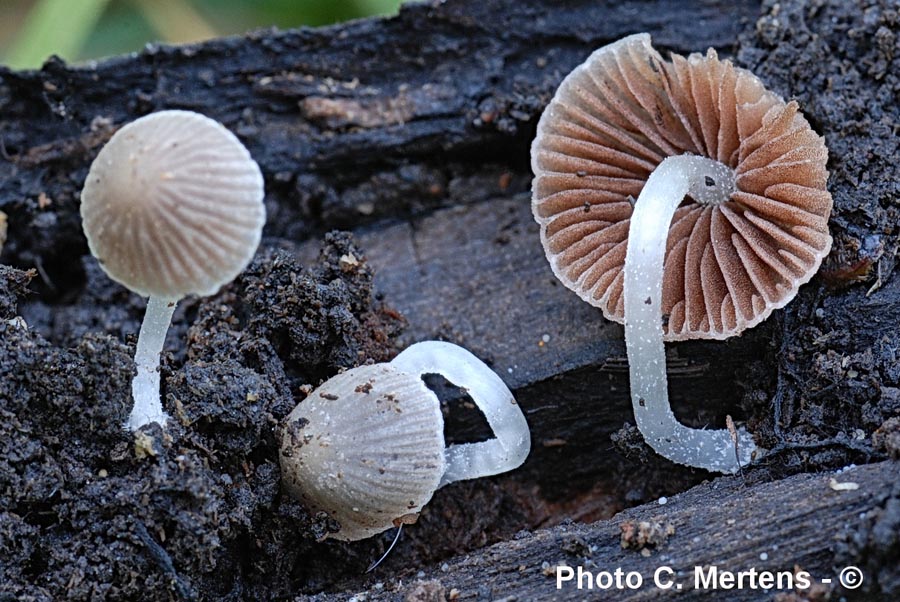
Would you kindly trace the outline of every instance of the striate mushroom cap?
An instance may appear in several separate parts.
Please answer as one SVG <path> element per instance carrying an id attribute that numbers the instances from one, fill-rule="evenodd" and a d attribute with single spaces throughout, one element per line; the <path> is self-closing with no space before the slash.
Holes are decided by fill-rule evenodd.
<path id="1" fill-rule="evenodd" d="M 649 34 L 635 34 L 600 49 L 565 78 L 541 118 L 532 150 L 534 216 L 540 225 L 542 243 L 556 277 L 586 301 L 602 309 L 606 318 L 623 323 L 623 269 L 632 207 L 650 173 L 669 155 L 695 154 L 717 160 L 733 171 L 734 191 L 722 204 L 688 197 L 675 213 L 667 240 L 662 297 L 665 338 L 670 341 L 696 338 L 725 339 L 755 325 L 793 298 L 799 287 L 811 278 L 832 246 L 827 224 L 833 202 L 826 186 L 827 148 L 799 111 L 796 101 L 787 103 L 770 91 L 751 73 L 719 59 L 714 50 L 665 62 L 651 46 Z"/>
<path id="2" fill-rule="evenodd" d="M 82 194 L 81 215 L 90 250 L 113 280 L 144 296 L 178 299 L 190 294 L 211 295 L 245 269 L 257 249 L 265 219 L 262 173 L 242 143 L 223 125 L 203 115 L 187 111 L 173 110 L 150 114 L 122 127 L 100 151 L 89 171 Z"/>
<path id="3" fill-rule="evenodd" d="M 314 512 L 323 511 L 339 523 L 341 530 L 329 536 L 340 540 L 353 541 L 373 536 L 402 522 L 411 522 L 437 489 L 446 469 L 442 416 L 438 399 L 419 377 L 403 372 L 387 363 L 358 367 L 335 376 L 314 391 L 287 416 L 283 433 L 281 462 L 283 479 L 289 492 Z"/>

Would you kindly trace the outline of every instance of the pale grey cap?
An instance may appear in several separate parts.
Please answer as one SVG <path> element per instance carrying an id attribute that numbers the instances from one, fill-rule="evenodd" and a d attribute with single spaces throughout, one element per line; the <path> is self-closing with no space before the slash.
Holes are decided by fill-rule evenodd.
<path id="1" fill-rule="evenodd" d="M 314 391 L 286 417 L 279 459 L 286 489 L 314 512 L 325 512 L 340 524 L 340 530 L 327 536 L 346 541 L 353 541 L 373 536 L 399 524 L 412 522 L 439 486 L 446 467 L 443 421 L 439 401 L 419 377 L 402 371 L 389 364 L 362 365 L 334 376 Z"/>
<path id="2" fill-rule="evenodd" d="M 237 276 L 251 260 L 259 244 L 265 219 L 263 178 L 259 168 L 238 138 L 217 121 L 191 111 L 171 110 L 150 114 L 122 127 L 102 149 L 91 166 L 82 193 L 81 214 L 89 248 L 109 277 L 141 295 L 177 299 L 190 294 L 210 295 Z"/>

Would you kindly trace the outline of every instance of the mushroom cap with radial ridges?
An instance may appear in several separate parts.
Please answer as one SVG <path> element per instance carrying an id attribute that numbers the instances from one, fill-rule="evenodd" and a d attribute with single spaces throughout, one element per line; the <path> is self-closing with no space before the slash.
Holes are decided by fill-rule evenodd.
<path id="1" fill-rule="evenodd" d="M 542 242 L 555 275 L 569 288 L 603 311 L 608 320 L 624 321 L 623 270 L 632 207 L 650 173 L 669 155 L 695 154 L 716 160 L 733 169 L 736 189 L 726 202 L 703 205 L 687 198 L 675 213 L 667 239 L 662 298 L 666 340 L 701 338 L 724 339 L 764 320 L 774 310 L 787 304 L 816 271 L 832 245 L 827 224 L 833 202 L 825 186 L 827 154 L 824 140 L 812 130 L 794 102 L 785 103 L 749 72 L 718 59 L 714 50 L 684 58 L 675 54 L 669 64 L 652 48 L 648 34 L 635 34 L 600 49 L 565 78 L 541 118 L 532 150 L 534 216 L 540 225 Z"/>
<path id="2" fill-rule="evenodd" d="M 341 525 L 340 531 L 329 536 L 341 540 L 354 541 L 378 534 L 394 526 L 396 520 L 418 512 L 432 497 L 446 468 L 444 451 L 443 420 L 438 399 L 419 378 L 386 364 L 362 366 L 337 375 L 315 390 L 290 413 L 285 421 L 280 458 L 283 480 L 288 491 L 314 512 L 324 511 Z"/>
<path id="3" fill-rule="evenodd" d="M 257 249 L 265 220 L 263 175 L 245 147 L 227 128 L 207 117 L 193 112 L 173 110 L 153 113 L 126 125 L 114 134 L 92 163 L 82 194 L 81 215 L 90 250 L 111 278 L 143 296 L 179 299 L 190 294 L 211 295 L 245 269 Z"/>

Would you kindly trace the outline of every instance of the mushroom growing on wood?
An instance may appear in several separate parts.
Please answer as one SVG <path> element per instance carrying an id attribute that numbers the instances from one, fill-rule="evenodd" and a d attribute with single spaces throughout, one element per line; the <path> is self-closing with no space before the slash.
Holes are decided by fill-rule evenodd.
<path id="1" fill-rule="evenodd" d="M 427 341 L 410 346 L 389 363 L 360 366 L 335 376 L 316 389 L 285 418 L 280 457 L 283 479 L 287 490 L 315 512 L 325 512 L 340 524 L 340 530 L 328 536 L 347 541 L 362 539 L 414 520 L 437 489 L 452 482 L 504 473 L 522 465 L 530 450 L 530 434 L 523 414 L 508 388 L 494 372 L 467 350 L 447 342 Z M 466 391 L 485 416 L 495 437 L 482 442 L 445 446 L 440 401 L 421 379 L 425 374 L 439 374 Z"/>
<path id="2" fill-rule="evenodd" d="M 663 340 L 725 339 L 761 322 L 774 310 L 784 306 L 813 275 L 832 245 L 827 224 L 833 201 L 826 188 L 827 151 L 823 139 L 812 130 L 794 102 L 785 103 L 749 72 L 719 59 L 714 50 L 665 62 L 651 46 L 649 34 L 635 34 L 598 50 L 565 78 L 540 120 L 532 151 L 534 216 L 540 225 L 542 242 L 555 275 L 584 300 L 600 308 L 608 319 L 624 322 L 633 404 L 637 425 L 648 443 L 660 454 L 676 462 L 719 472 L 734 472 L 757 452 L 752 435 L 739 428 L 736 447 L 729 430 L 690 429 L 677 422 L 669 406 Z"/>
<path id="3" fill-rule="evenodd" d="M 196 113 L 176 110 L 153 113 L 122 127 L 101 150 L 91 166 L 82 193 L 81 214 L 89 248 L 109 277 L 150 300 L 140 331 L 135 358 L 137 373 L 132 384 L 134 404 L 127 426 L 134 431 L 154 421 L 164 426 L 167 418 L 160 400 L 159 358 L 176 303 L 187 294 L 210 295 L 235 278 L 252 259 L 260 240 L 265 217 L 262 174 L 245 147 L 230 131 L 216 121 Z"/>

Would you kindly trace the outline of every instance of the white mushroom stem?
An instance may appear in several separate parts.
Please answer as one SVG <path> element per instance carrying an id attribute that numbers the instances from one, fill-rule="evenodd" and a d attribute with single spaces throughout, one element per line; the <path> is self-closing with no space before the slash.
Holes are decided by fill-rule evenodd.
<path id="1" fill-rule="evenodd" d="M 178 300 L 150 296 L 146 311 L 140 330 L 135 357 L 137 373 L 132 383 L 133 408 L 127 423 L 127 428 L 135 431 L 148 424 L 155 422 L 165 427 L 168 416 L 163 411 L 160 396 L 160 357 L 175 307 Z"/>
<path id="2" fill-rule="evenodd" d="M 462 480 L 471 479 L 503 473 L 518 467 L 525 461 L 530 449 L 530 434 L 525 417 L 509 389 L 496 373 L 470 352 L 454 344 L 436 341 L 427 341 L 412 345 L 391 361 L 391 365 L 402 371 L 421 377 L 426 374 L 438 374 L 468 392 L 474 402 L 483 413 L 496 437 L 482 442 L 451 445 L 445 451 L 447 467 L 439 486 Z"/>
<path id="3" fill-rule="evenodd" d="M 751 435 L 742 428 L 737 431 L 737 447 L 729 430 L 709 430 L 689 428 L 679 423 L 671 410 L 668 399 L 666 362 L 663 338 L 661 293 L 667 236 L 674 213 L 686 195 L 703 204 L 725 202 L 734 190 L 734 174 L 730 168 L 716 161 L 699 156 L 684 155 L 667 158 L 652 172 L 636 202 L 631 220 L 624 271 L 624 306 L 626 346 L 630 369 L 631 394 L 637 426 L 648 444 L 659 454 L 677 463 L 723 473 L 732 473 L 751 461 L 756 447 Z"/>

